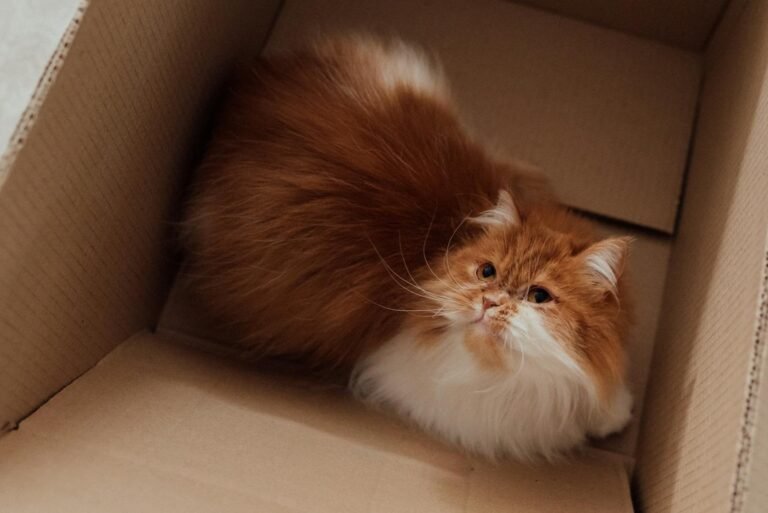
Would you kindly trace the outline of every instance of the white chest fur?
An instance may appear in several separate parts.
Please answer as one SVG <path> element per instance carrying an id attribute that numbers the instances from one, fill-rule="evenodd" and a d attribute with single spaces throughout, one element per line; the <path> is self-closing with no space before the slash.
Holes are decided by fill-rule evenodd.
<path id="1" fill-rule="evenodd" d="M 449 334 L 438 341 L 427 342 L 416 339 L 413 333 L 403 331 L 358 365 L 351 385 L 354 392 L 365 401 L 393 409 L 425 429 L 472 452 L 491 458 L 508 455 L 518 459 L 526 459 L 538 456 L 552 457 L 583 442 L 587 432 L 594 432 L 604 424 L 606 414 L 618 416 L 606 430 L 621 429 L 628 419 L 631 400 L 628 394 L 619 412 L 606 410 L 599 405 L 591 381 L 577 368 L 570 364 L 554 365 L 549 358 L 544 366 L 537 356 L 510 351 L 508 369 L 502 370 L 485 369 L 466 349 L 461 332 Z"/>

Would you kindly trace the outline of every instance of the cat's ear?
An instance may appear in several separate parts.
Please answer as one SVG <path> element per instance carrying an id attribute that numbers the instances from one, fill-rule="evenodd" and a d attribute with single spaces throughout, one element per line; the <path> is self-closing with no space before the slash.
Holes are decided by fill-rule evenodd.
<path id="1" fill-rule="evenodd" d="M 500 190 L 497 202 L 495 207 L 469 219 L 472 223 L 489 226 L 516 226 L 520 224 L 520 217 L 518 211 L 510 194 L 504 190 Z"/>
<path id="2" fill-rule="evenodd" d="M 595 284 L 615 295 L 617 291 L 618 282 L 624 270 L 626 258 L 632 241 L 632 237 L 616 237 L 603 240 L 593 244 L 581 253 L 587 273 Z"/>

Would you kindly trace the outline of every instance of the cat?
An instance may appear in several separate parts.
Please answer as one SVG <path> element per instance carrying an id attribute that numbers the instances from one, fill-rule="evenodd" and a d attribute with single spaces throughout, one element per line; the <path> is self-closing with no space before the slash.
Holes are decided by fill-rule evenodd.
<path id="1" fill-rule="evenodd" d="M 183 221 L 191 282 L 212 316 L 233 327 L 239 345 L 252 356 L 298 358 L 312 367 L 347 371 L 351 390 L 365 402 L 393 410 L 432 434 L 486 458 L 551 459 L 582 445 L 588 436 L 602 437 L 621 430 L 631 417 L 632 397 L 625 382 L 625 340 L 629 319 L 624 272 L 630 241 L 629 237 L 599 238 L 590 222 L 558 204 L 542 175 L 494 156 L 462 125 L 440 65 L 422 51 L 398 40 L 380 40 L 366 35 L 322 39 L 305 49 L 260 59 L 236 79 L 193 185 Z"/>

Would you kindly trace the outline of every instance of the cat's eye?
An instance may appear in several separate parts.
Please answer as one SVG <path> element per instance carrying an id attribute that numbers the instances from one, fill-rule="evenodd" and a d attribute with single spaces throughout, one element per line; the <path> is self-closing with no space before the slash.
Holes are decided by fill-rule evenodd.
<path id="1" fill-rule="evenodd" d="M 496 268 L 489 261 L 480 265 L 476 271 L 477 277 L 483 280 L 490 280 L 496 276 Z"/>
<path id="2" fill-rule="evenodd" d="M 526 297 L 527 301 L 539 304 L 548 302 L 552 301 L 553 297 L 547 289 L 538 286 L 534 286 L 529 289 Z"/>

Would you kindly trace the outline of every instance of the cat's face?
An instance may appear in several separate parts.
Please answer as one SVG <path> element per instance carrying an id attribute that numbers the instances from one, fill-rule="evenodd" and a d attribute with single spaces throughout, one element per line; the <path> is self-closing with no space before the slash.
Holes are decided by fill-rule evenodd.
<path id="1" fill-rule="evenodd" d="M 590 376 L 601 390 L 607 391 L 621 381 L 623 364 L 623 339 L 626 321 L 620 300 L 623 296 L 621 275 L 629 241 L 625 238 L 613 238 L 596 242 L 581 236 L 578 229 L 585 223 L 564 210 L 533 212 L 521 220 L 514 209 L 505 213 L 502 200 L 498 208 L 478 218 L 477 222 L 484 224 L 482 232 L 463 246 L 449 251 L 426 286 L 438 307 L 436 315 L 447 328 L 462 331 L 465 349 L 488 371 L 513 372 L 525 357 L 543 367 L 572 369 Z M 511 202 L 505 208 L 513 209 Z"/>

